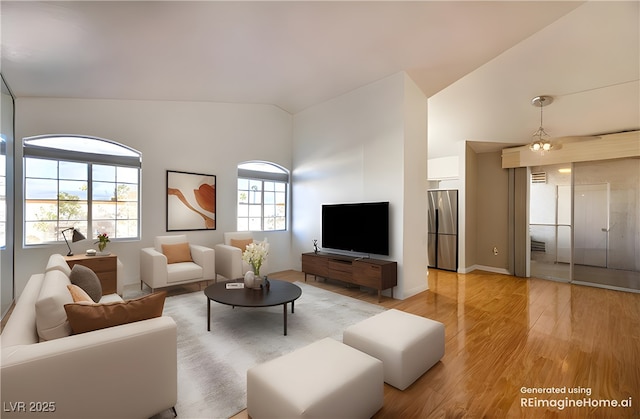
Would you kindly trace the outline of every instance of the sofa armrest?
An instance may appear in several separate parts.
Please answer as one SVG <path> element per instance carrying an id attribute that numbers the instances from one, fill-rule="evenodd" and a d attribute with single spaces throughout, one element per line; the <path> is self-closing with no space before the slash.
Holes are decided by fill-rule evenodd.
<path id="1" fill-rule="evenodd" d="M 140 252 L 140 278 L 142 282 L 146 283 L 149 287 L 154 288 L 166 286 L 168 281 L 167 260 L 166 256 L 153 248 L 143 248 Z"/>
<path id="2" fill-rule="evenodd" d="M 190 244 L 190 249 L 192 258 L 195 263 L 203 268 L 203 279 L 208 280 L 216 280 L 216 268 L 215 251 L 214 249 L 199 245 Z"/>
<path id="3" fill-rule="evenodd" d="M 175 405 L 177 398 L 177 328 L 172 318 L 165 316 L 39 343 L 3 348 L 1 372 L 2 378 L 2 404 L 10 407 L 9 402 L 25 402 L 28 410 L 30 402 L 54 403 L 55 411 L 28 416 L 55 418 L 133 417 L 146 418 Z M 24 417 L 24 412 L 5 412 L 2 417 Z"/>
<path id="4" fill-rule="evenodd" d="M 237 279 L 244 276 L 242 261 L 242 251 L 238 248 L 233 246 L 222 244 L 218 244 L 214 246 L 215 252 L 217 273 L 230 280 Z"/>

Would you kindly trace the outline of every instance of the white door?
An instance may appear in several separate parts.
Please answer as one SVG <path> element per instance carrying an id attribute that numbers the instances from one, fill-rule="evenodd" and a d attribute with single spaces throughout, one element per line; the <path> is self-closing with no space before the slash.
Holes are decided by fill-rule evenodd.
<path id="1" fill-rule="evenodd" d="M 609 221 L 609 183 L 587 185 L 575 185 L 574 192 L 574 264 L 607 267 L 607 256 Z"/>

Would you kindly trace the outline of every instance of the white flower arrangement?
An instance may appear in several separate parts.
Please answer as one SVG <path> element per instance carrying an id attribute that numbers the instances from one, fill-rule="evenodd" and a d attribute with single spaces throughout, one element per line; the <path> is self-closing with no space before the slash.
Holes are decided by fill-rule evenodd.
<path id="1" fill-rule="evenodd" d="M 265 240 L 265 242 L 261 242 L 253 243 L 248 244 L 244 252 L 243 253 L 242 258 L 244 261 L 252 266 L 254 274 L 259 277 L 260 273 L 260 268 L 263 262 L 266 258 L 268 254 L 267 244 Z"/>

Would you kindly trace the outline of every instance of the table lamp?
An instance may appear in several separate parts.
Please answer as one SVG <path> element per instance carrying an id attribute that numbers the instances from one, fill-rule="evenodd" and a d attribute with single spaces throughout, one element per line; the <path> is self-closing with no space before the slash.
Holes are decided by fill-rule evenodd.
<path id="1" fill-rule="evenodd" d="M 73 256 L 73 252 L 72 252 L 69 244 L 65 234 L 66 231 L 73 230 L 72 241 L 74 243 L 78 241 L 86 239 L 86 238 L 80 231 L 75 229 L 74 227 L 70 227 L 61 231 L 61 232 L 69 250 L 67 256 Z"/>

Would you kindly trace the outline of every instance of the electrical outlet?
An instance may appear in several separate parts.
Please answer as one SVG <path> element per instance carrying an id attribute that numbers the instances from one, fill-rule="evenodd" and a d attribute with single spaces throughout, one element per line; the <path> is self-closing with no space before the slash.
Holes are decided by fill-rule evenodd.
<path id="1" fill-rule="evenodd" d="M 497 247 L 494 246 L 493 251 L 494 256 L 497 256 L 498 255 L 498 251 Z"/>

